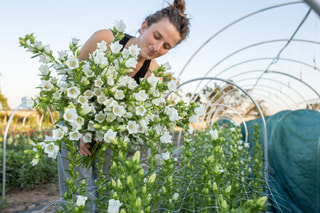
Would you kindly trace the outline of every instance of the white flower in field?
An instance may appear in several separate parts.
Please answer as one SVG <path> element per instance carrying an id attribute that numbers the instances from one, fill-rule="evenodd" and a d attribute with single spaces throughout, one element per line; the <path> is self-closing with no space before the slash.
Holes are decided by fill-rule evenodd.
<path id="1" fill-rule="evenodd" d="M 168 133 L 170 132 L 164 132 L 162 136 L 160 137 L 160 141 L 163 143 L 171 143 L 172 141 L 172 136 Z"/>
<path id="2" fill-rule="evenodd" d="M 85 63 L 82 70 L 87 77 L 89 78 L 94 76 L 94 73 L 91 69 L 91 68 L 89 64 L 85 62 Z"/>
<path id="3" fill-rule="evenodd" d="M 104 104 L 107 99 L 107 98 L 104 94 L 100 94 L 102 95 L 97 96 L 97 102 L 100 104 Z"/>
<path id="4" fill-rule="evenodd" d="M 87 97 L 83 95 L 79 95 L 77 101 L 77 102 L 81 104 L 81 105 L 89 103 L 88 102 L 88 98 Z"/>
<path id="5" fill-rule="evenodd" d="M 52 95 L 53 99 L 58 100 L 61 98 L 61 91 L 55 91 L 57 92 L 53 93 L 53 97 Z"/>
<path id="6" fill-rule="evenodd" d="M 170 66 L 169 62 L 167 62 L 163 64 L 162 65 L 166 71 L 170 70 L 171 68 L 171 64 Z"/>
<path id="7" fill-rule="evenodd" d="M 44 91 L 50 91 L 53 87 L 53 86 L 50 81 L 51 80 L 42 80 L 41 82 L 41 86 Z"/>
<path id="8" fill-rule="evenodd" d="M 86 202 L 86 201 L 88 198 L 89 197 L 78 195 L 77 194 L 77 198 L 76 205 L 79 206 L 84 206 Z"/>
<path id="9" fill-rule="evenodd" d="M 78 59 L 73 57 L 69 57 L 66 62 L 67 67 L 72 70 L 78 68 L 79 66 L 79 61 Z"/>
<path id="10" fill-rule="evenodd" d="M 76 99 L 80 94 L 80 90 L 76 87 L 70 87 L 72 88 L 68 88 L 67 91 L 67 97 L 74 99 Z"/>
<path id="11" fill-rule="evenodd" d="M 178 200 L 179 196 L 179 193 L 174 193 L 172 200 Z"/>
<path id="12" fill-rule="evenodd" d="M 55 129 L 52 131 L 52 136 L 54 140 L 61 140 L 63 138 L 64 134 L 63 130 L 59 128 Z"/>
<path id="13" fill-rule="evenodd" d="M 157 124 L 153 126 L 154 132 L 155 130 L 157 134 L 161 134 L 163 130 L 163 127 L 159 124 Z"/>
<path id="14" fill-rule="evenodd" d="M 55 159 L 56 159 L 56 157 L 59 151 L 59 147 L 52 142 L 47 144 L 44 147 L 44 152 L 48 154 L 48 157 Z"/>
<path id="15" fill-rule="evenodd" d="M 101 88 L 94 88 L 94 95 L 99 96 L 103 94 L 104 94 Z"/>
<path id="16" fill-rule="evenodd" d="M 111 140 L 114 140 L 117 134 L 117 132 L 115 132 L 111 129 L 107 129 L 109 130 L 104 134 L 104 141 L 107 143 L 111 143 Z"/>
<path id="17" fill-rule="evenodd" d="M 65 111 L 63 116 L 64 120 L 71 122 L 74 122 L 75 120 L 78 116 L 75 108 L 67 108 Z"/>
<path id="18" fill-rule="evenodd" d="M 197 123 L 198 121 L 198 116 L 197 115 L 193 115 L 189 117 L 189 122 L 192 123 Z"/>
<path id="19" fill-rule="evenodd" d="M 120 44 L 119 41 L 117 41 L 115 42 L 110 44 L 110 48 L 112 53 L 116 54 L 120 52 L 123 46 L 123 45 Z"/>
<path id="20" fill-rule="evenodd" d="M 229 129 L 231 130 L 229 131 L 234 132 L 235 130 L 235 128 L 233 127 Z"/>
<path id="21" fill-rule="evenodd" d="M 128 88 L 131 90 L 135 89 L 138 85 L 136 81 L 132 78 L 131 78 L 128 83 Z"/>
<path id="22" fill-rule="evenodd" d="M 144 116 L 144 115 L 146 111 L 146 110 L 142 105 L 140 106 L 139 106 L 135 108 L 136 112 L 136 115 Z"/>
<path id="23" fill-rule="evenodd" d="M 98 121 L 96 122 L 101 123 L 105 120 L 106 114 L 101 111 L 99 113 L 95 115 L 95 121 Z"/>
<path id="24" fill-rule="evenodd" d="M 153 96 L 156 97 L 160 97 L 161 96 L 161 92 L 160 94 L 159 90 L 156 90 L 153 92 Z"/>
<path id="25" fill-rule="evenodd" d="M 138 124 L 134 121 L 129 121 L 127 127 L 129 134 L 134 134 L 138 132 L 139 124 Z"/>
<path id="26" fill-rule="evenodd" d="M 95 81 L 94 79 L 94 83 L 95 87 L 96 87 L 100 88 L 103 84 L 103 82 L 100 76 L 99 75 L 96 79 Z"/>
<path id="27" fill-rule="evenodd" d="M 128 49 L 123 49 L 122 52 L 122 58 L 125 59 L 129 58 L 130 54 Z"/>
<path id="28" fill-rule="evenodd" d="M 49 73 L 49 67 L 46 65 L 41 65 L 39 68 L 40 71 L 42 75 L 48 75 Z"/>
<path id="29" fill-rule="evenodd" d="M 81 115 L 85 115 L 91 112 L 92 108 L 90 104 L 86 103 L 84 104 L 82 104 L 80 113 Z"/>
<path id="30" fill-rule="evenodd" d="M 113 113 L 107 113 L 106 121 L 109 122 L 111 122 L 115 120 L 116 118 L 115 114 Z"/>
<path id="31" fill-rule="evenodd" d="M 148 96 L 145 91 L 146 90 L 140 90 L 139 92 L 134 94 L 135 99 L 138 101 L 145 101 L 148 97 Z"/>
<path id="32" fill-rule="evenodd" d="M 50 50 L 50 45 L 44 45 L 44 50 L 46 53 L 50 53 L 51 49 Z"/>
<path id="33" fill-rule="evenodd" d="M 113 25 L 116 29 L 118 32 L 124 32 L 126 28 L 126 26 L 124 22 L 122 21 L 124 20 L 118 20 L 120 21 L 116 20 Z"/>
<path id="34" fill-rule="evenodd" d="M 74 122 L 78 125 L 82 126 L 84 123 L 84 118 L 83 118 L 79 116 L 75 119 L 75 121 Z"/>
<path id="35" fill-rule="evenodd" d="M 118 100 L 120 100 L 124 99 L 125 95 L 124 96 L 123 90 L 121 90 L 117 89 L 114 94 L 114 98 Z"/>
<path id="36" fill-rule="evenodd" d="M 156 85 L 160 80 L 159 78 L 155 77 L 153 73 L 147 78 L 147 82 L 150 84 L 151 84 L 152 87 L 155 87 Z"/>
<path id="37" fill-rule="evenodd" d="M 39 56 L 40 59 L 38 60 L 42 63 L 45 63 L 46 64 L 51 62 L 51 58 L 48 56 L 44 54 L 43 54 Z"/>
<path id="38" fill-rule="evenodd" d="M 129 58 L 125 63 L 126 67 L 129 68 L 135 68 L 137 64 L 137 60 L 134 58 Z"/>
<path id="39" fill-rule="evenodd" d="M 101 42 L 97 43 L 97 48 L 103 50 L 101 51 L 106 51 L 107 49 L 107 42 L 103 40 Z"/>
<path id="40" fill-rule="evenodd" d="M 177 84 L 176 80 L 172 80 L 167 83 L 167 84 L 169 91 L 172 91 L 176 89 Z"/>
<path id="41" fill-rule="evenodd" d="M 107 66 L 108 64 L 108 59 L 103 52 L 98 52 L 98 53 L 94 55 L 94 62 L 97 64 L 102 66 L 103 67 Z"/>
<path id="42" fill-rule="evenodd" d="M 98 141 L 103 141 L 104 137 L 104 132 L 100 131 L 96 131 L 95 140 Z"/>
<path id="43" fill-rule="evenodd" d="M 210 132 L 209 132 L 213 140 L 219 139 L 218 138 L 218 133 L 217 129 L 213 129 L 215 130 L 210 130 Z"/>
<path id="44" fill-rule="evenodd" d="M 111 199 L 110 201 L 109 199 L 108 211 L 107 209 L 108 213 L 118 213 L 119 211 L 120 206 L 121 208 L 122 203 L 118 200 Z"/>
<path id="45" fill-rule="evenodd" d="M 135 58 L 139 55 L 140 51 L 140 48 L 135 44 L 136 45 L 132 45 L 127 49 L 129 50 L 129 54 Z"/>
<path id="46" fill-rule="evenodd" d="M 203 115 L 205 107 L 205 106 L 201 104 L 200 106 L 194 109 L 194 112 L 197 113 L 195 114 L 199 116 Z"/>
<path id="47" fill-rule="evenodd" d="M 73 44 L 77 45 L 79 43 L 80 39 L 76 38 L 72 38 L 72 44 Z"/>
<path id="48" fill-rule="evenodd" d="M 243 148 L 243 146 L 238 146 L 238 150 L 241 151 Z"/>
<path id="49" fill-rule="evenodd" d="M 134 115 L 130 112 L 126 112 L 124 116 L 124 117 L 129 119 L 133 117 L 131 116 Z"/>
<path id="50" fill-rule="evenodd" d="M 31 162 L 32 166 L 33 166 L 37 165 L 40 159 L 39 157 L 34 157 L 36 158 L 33 158 Z"/>
<path id="51" fill-rule="evenodd" d="M 165 108 L 165 112 L 169 117 L 170 121 L 174 122 L 178 120 L 179 119 L 179 115 L 177 110 L 174 108 L 168 106 Z"/>
<path id="52" fill-rule="evenodd" d="M 86 90 L 84 93 L 84 97 L 85 96 L 89 99 L 93 97 L 94 96 L 94 92 L 90 90 Z"/>
<path id="53" fill-rule="evenodd" d="M 117 116 L 122 117 L 126 112 L 125 108 L 122 106 L 117 104 L 117 105 L 113 107 L 113 112 L 115 116 Z"/>
<path id="54" fill-rule="evenodd" d="M 30 99 L 26 97 L 22 97 L 24 98 L 21 98 L 21 103 L 22 107 L 27 108 L 32 108 L 34 106 L 34 102 Z"/>
<path id="55" fill-rule="evenodd" d="M 152 100 L 152 104 L 156 106 L 160 106 L 159 105 L 165 102 L 165 99 L 161 97 L 162 98 L 157 98 Z"/>
<path id="56" fill-rule="evenodd" d="M 35 42 L 34 46 L 39 50 L 41 50 L 43 47 L 42 42 L 38 41 L 35 41 Z"/>
<path id="57" fill-rule="evenodd" d="M 245 144 L 244 142 L 244 147 L 247 148 L 249 148 L 250 144 L 246 142 Z"/>
<path id="58" fill-rule="evenodd" d="M 164 152 L 166 153 L 161 153 L 161 158 L 162 160 L 166 160 L 170 159 L 170 152 Z"/>
<path id="59" fill-rule="evenodd" d="M 80 139 L 82 136 L 82 135 L 77 129 L 76 131 L 70 132 L 69 135 L 69 139 L 72 140 L 76 141 Z"/>
<path id="60" fill-rule="evenodd" d="M 84 143 L 90 143 L 92 140 L 92 133 L 88 132 L 86 133 L 82 136 L 82 138 Z"/>
<path id="61" fill-rule="evenodd" d="M 64 60 L 66 56 L 67 57 L 68 56 L 67 51 L 63 50 L 59 51 L 58 50 L 59 58 L 60 60 Z"/>
<path id="62" fill-rule="evenodd" d="M 95 123 L 94 122 L 90 120 L 88 123 L 87 129 L 90 131 L 94 131 L 95 130 L 94 125 Z"/>

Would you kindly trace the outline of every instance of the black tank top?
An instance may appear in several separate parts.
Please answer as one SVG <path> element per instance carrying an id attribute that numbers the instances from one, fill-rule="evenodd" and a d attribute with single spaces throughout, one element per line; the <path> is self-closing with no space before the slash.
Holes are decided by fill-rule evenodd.
<path id="1" fill-rule="evenodd" d="M 144 77 L 147 72 L 150 65 L 151 60 L 145 60 L 142 66 L 137 73 L 133 77 L 138 84 L 139 84 L 139 82 L 140 78 L 144 78 Z M 118 42 L 123 45 L 123 48 L 122 47 L 121 51 L 132 36 L 131 36 L 127 34 L 125 34 L 125 37 Z"/>

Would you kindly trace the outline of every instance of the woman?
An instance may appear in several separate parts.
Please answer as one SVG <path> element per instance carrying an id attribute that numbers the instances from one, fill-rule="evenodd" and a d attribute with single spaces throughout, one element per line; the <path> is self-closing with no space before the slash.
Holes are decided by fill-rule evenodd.
<path id="1" fill-rule="evenodd" d="M 139 78 L 144 78 L 150 76 L 152 71 L 153 70 L 158 67 L 157 63 L 154 59 L 166 54 L 170 50 L 186 38 L 189 32 L 189 21 L 184 13 L 185 9 L 185 4 L 184 0 L 174 0 L 173 5 L 169 5 L 168 7 L 164 8 L 149 16 L 143 21 L 139 30 L 140 34 L 138 37 L 134 37 L 127 35 L 119 42 L 126 48 L 132 45 L 137 45 L 140 49 L 140 53 L 138 57 L 138 62 L 135 68 L 128 75 L 132 77 L 139 83 Z M 110 44 L 114 38 L 111 30 L 106 29 L 104 30 L 100 30 L 94 33 L 83 46 L 80 52 L 79 58 L 83 60 L 87 59 L 90 53 L 95 51 L 99 42 L 104 41 Z M 62 183 L 62 181 L 66 179 L 66 173 L 64 168 L 68 165 L 63 156 L 67 156 L 66 153 L 62 153 L 66 150 L 62 150 L 61 157 L 59 157 L 59 170 L 60 192 L 61 196 L 63 195 L 66 189 Z M 86 183 L 94 183 L 93 171 L 91 167 L 88 171 L 86 168 L 77 168 L 78 172 L 80 173 L 79 178 L 86 178 Z M 91 145 L 82 141 L 80 142 L 79 153 L 82 155 L 90 156 L 92 154 L 90 150 Z M 92 188 L 87 190 L 90 201 L 94 200 L 90 195 L 90 191 L 94 192 L 94 184 L 92 184 Z"/>

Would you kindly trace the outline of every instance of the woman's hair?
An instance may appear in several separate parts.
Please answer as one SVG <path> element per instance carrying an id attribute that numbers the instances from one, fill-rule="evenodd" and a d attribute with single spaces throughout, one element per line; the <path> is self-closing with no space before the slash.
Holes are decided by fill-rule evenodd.
<path id="1" fill-rule="evenodd" d="M 151 26 L 152 24 L 157 22 L 164 18 L 168 18 L 170 22 L 171 23 L 172 23 L 180 34 L 181 39 L 180 40 L 177 44 L 178 44 L 182 41 L 188 36 L 189 32 L 189 20 L 184 13 L 185 11 L 185 1 L 183 0 L 174 0 L 174 4 L 169 4 L 169 6 L 160 10 L 159 10 L 153 14 L 150 15 L 145 18 L 145 21 L 147 21 L 148 26 Z"/>

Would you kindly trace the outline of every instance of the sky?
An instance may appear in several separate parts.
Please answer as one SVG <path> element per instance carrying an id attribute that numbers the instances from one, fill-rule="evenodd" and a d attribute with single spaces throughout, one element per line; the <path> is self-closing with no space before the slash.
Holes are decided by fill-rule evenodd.
<path id="1" fill-rule="evenodd" d="M 267 67 L 272 62 L 271 58 L 277 55 L 286 42 L 272 42 L 255 46 L 225 60 L 217 65 L 223 58 L 240 49 L 259 42 L 277 39 L 289 39 L 308 11 L 309 6 L 305 3 L 290 4 L 261 12 L 246 18 L 220 32 L 224 28 L 240 18 L 257 11 L 277 5 L 293 2 L 286 0 L 228 0 L 224 1 L 208 0 L 186 0 L 186 13 L 190 20 L 191 27 L 189 37 L 179 45 L 157 60 L 159 64 L 167 62 L 172 66 L 171 72 L 180 77 L 180 82 L 205 76 L 215 76 L 226 68 L 228 74 L 218 74 L 219 77 L 227 79 L 240 73 L 249 73 L 242 79 L 238 79 L 239 84 L 245 85 L 253 85 L 248 80 L 257 79 L 256 75 L 249 74 Z M 35 97 L 39 91 L 36 87 L 40 85 L 39 71 L 40 63 L 37 59 L 31 59 L 31 54 L 19 46 L 18 38 L 32 32 L 42 44 L 49 44 L 54 53 L 58 51 L 67 49 L 72 38 L 79 38 L 82 45 L 97 30 L 108 28 L 117 20 L 123 20 L 127 27 L 126 32 L 133 35 L 138 36 L 137 31 L 146 16 L 168 5 L 165 0 L 125 0 L 119 1 L 97 0 L 86 1 L 82 0 L 57 0 L 53 1 L 31 0 L 12 0 L 1 2 L 0 11 L 0 58 L 1 62 L 0 71 L 0 88 L 2 93 L 8 100 L 9 106 L 13 109 L 20 105 L 22 97 Z M 286 49 L 282 52 L 281 57 L 294 59 L 317 66 L 320 50 L 318 45 L 306 42 L 291 42 Z M 299 64 L 286 61 L 288 63 L 278 63 L 269 67 L 275 70 L 290 70 L 291 74 L 307 82 L 320 92 L 316 79 L 320 79 L 319 72 Z M 320 41 L 319 23 L 319 16 L 312 11 L 307 20 L 294 38 L 316 41 Z M 273 74 L 267 77 L 281 81 L 287 87 L 297 87 L 298 92 L 286 91 L 287 96 L 294 98 L 300 95 L 314 97 L 314 92 L 294 80 L 287 80 L 286 76 Z M 243 61 L 255 58 L 260 58 L 259 60 L 238 65 L 235 69 L 229 67 Z M 276 93 L 284 93 L 284 88 L 277 86 Z M 270 96 L 275 94 L 266 94 L 264 96 Z M 264 83 L 269 85 L 271 81 Z"/>

